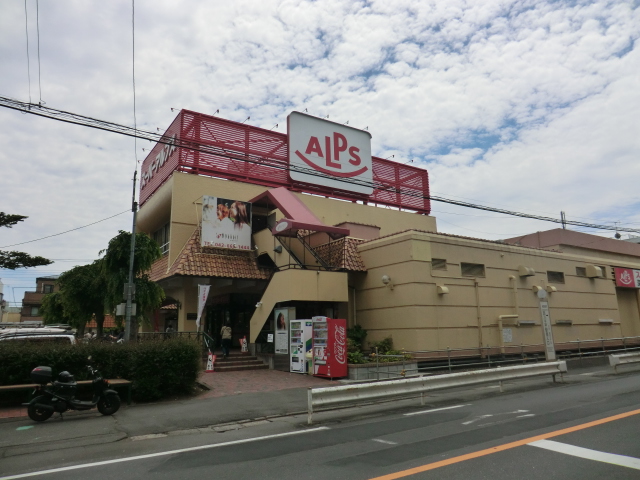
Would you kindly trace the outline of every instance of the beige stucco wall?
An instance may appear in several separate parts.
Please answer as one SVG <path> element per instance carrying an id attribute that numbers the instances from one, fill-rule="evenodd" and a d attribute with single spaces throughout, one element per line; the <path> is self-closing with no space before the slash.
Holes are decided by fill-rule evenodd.
<path id="1" fill-rule="evenodd" d="M 142 206 L 138 215 L 138 229 L 151 234 L 170 219 L 171 223 L 169 259 L 170 265 L 182 249 L 201 219 L 202 196 L 207 195 L 247 201 L 263 192 L 269 188 L 234 181 L 217 179 L 178 172 L 174 172 L 173 176 Z M 348 221 L 380 226 L 380 235 L 386 235 L 403 230 L 412 229 L 436 231 L 436 223 L 434 217 L 372 206 L 308 195 L 297 194 L 300 198 L 324 224 L 333 225 Z"/>
<path id="2" fill-rule="evenodd" d="M 542 344 L 542 335 L 539 305 L 533 286 L 554 285 L 558 291 L 549 294 L 551 321 L 572 320 L 572 326 L 553 326 L 556 343 L 585 339 L 614 338 L 625 332 L 635 332 L 639 326 L 621 327 L 615 287 L 612 279 L 576 277 L 575 267 L 592 263 L 594 259 L 434 234 L 414 232 L 400 234 L 363 244 L 358 248 L 369 272 L 356 283 L 357 322 L 369 331 L 368 341 L 377 341 L 389 336 L 393 338 L 395 347 L 411 350 L 432 350 L 500 345 L 498 316 L 518 314 L 520 320 L 535 321 L 535 326 L 504 325 L 512 330 L 513 341 L 504 345 Z M 485 276 L 477 278 L 461 276 L 461 262 L 485 264 Z M 547 270 L 564 272 L 565 284 L 547 283 Z M 431 258 L 447 259 L 447 270 L 431 270 Z M 537 273 L 533 276 L 518 277 L 518 265 L 533 267 Z M 449 294 L 440 295 L 436 292 L 438 284 L 449 288 Z M 613 325 L 607 326 L 600 324 L 599 319 L 613 319 Z M 384 274 L 392 279 L 387 287 L 381 282 Z M 517 289 L 517 309 L 514 295 L 514 282 Z"/>

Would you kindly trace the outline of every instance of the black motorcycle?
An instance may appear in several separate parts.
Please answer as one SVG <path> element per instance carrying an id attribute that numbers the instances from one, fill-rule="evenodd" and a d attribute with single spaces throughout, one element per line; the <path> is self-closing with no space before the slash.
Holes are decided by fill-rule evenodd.
<path id="1" fill-rule="evenodd" d="M 104 415 L 111 415 L 117 412 L 121 404 L 119 396 L 116 391 L 110 389 L 109 382 L 103 378 L 99 372 L 90 365 L 86 367 L 92 377 L 93 397 L 91 401 L 76 400 L 77 383 L 73 375 L 66 371 L 60 373 L 57 380 L 52 382 L 52 372 L 51 367 L 41 366 L 32 370 L 31 378 L 34 383 L 40 384 L 33 392 L 34 397 L 30 402 L 22 405 L 28 406 L 28 415 L 32 420 L 41 422 L 46 420 L 52 416 L 55 411 L 61 414 L 68 410 L 89 410 L 97 406 L 99 412 Z"/>

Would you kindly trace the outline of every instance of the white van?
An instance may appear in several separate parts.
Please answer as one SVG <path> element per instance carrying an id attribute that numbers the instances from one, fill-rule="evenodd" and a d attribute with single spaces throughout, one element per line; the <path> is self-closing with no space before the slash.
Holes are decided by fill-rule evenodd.
<path id="1" fill-rule="evenodd" d="M 77 343 L 75 337 L 70 331 L 61 329 L 53 329 L 39 328 L 37 329 L 7 329 L 0 332 L 0 342 L 5 341 L 16 341 L 32 343 L 51 343 L 70 344 L 74 345 Z M 14 330 L 8 333 L 6 330 Z M 25 331 L 27 330 L 36 330 L 34 331 Z"/>

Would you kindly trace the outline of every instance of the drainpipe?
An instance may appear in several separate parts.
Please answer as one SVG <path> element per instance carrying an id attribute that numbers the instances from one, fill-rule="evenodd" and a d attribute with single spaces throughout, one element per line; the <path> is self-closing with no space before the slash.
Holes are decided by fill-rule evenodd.
<path id="1" fill-rule="evenodd" d="M 483 341 L 482 324 L 480 305 L 479 284 L 477 279 L 474 279 L 474 283 L 476 302 L 477 315 L 478 333 L 478 338 L 480 351 L 482 352 Z"/>
<path id="2" fill-rule="evenodd" d="M 513 319 L 518 318 L 518 315 L 508 314 L 510 315 L 500 315 L 498 318 L 499 337 L 501 354 L 505 354 L 505 348 L 503 334 L 503 319 Z"/>
<path id="3" fill-rule="evenodd" d="M 356 289 L 357 288 L 353 287 L 353 314 L 354 326 L 358 325 L 357 324 L 357 317 L 356 298 Z"/>
<path id="4" fill-rule="evenodd" d="M 512 274 L 509 278 L 510 282 L 512 282 L 513 301 L 514 303 L 514 313 L 517 317 L 518 313 L 519 306 L 518 301 L 518 289 L 516 281 L 516 277 Z"/>

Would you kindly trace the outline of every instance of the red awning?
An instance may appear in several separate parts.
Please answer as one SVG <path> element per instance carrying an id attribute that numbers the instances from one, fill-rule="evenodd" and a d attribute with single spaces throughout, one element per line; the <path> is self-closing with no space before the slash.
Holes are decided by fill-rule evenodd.
<path id="1" fill-rule="evenodd" d="M 285 216 L 272 230 L 273 236 L 293 236 L 297 235 L 298 230 L 307 230 L 317 232 L 324 232 L 334 239 L 349 236 L 351 230 L 347 229 L 324 225 L 307 206 L 295 195 L 284 187 L 280 187 L 268 190 L 249 201 L 253 204 L 270 208 L 274 206 L 280 210 Z"/>

